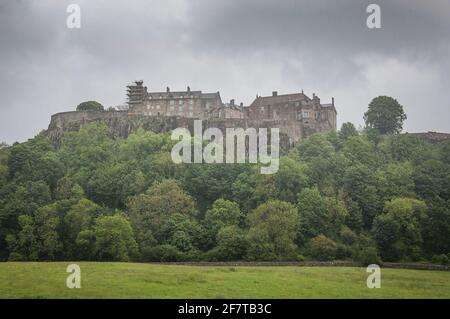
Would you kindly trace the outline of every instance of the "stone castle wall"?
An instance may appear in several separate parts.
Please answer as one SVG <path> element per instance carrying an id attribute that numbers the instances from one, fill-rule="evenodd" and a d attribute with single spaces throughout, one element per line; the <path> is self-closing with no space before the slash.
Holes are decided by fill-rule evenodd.
<path id="1" fill-rule="evenodd" d="M 55 146 L 60 146 L 64 132 L 78 130 L 84 123 L 99 122 L 103 122 L 109 127 L 115 136 L 126 138 L 129 134 L 141 129 L 158 133 L 168 132 L 179 127 L 184 127 L 189 129 L 192 135 L 194 126 L 194 118 L 188 118 L 173 116 L 151 116 L 135 114 L 131 114 L 126 111 L 75 111 L 54 114 L 47 130 L 47 135 Z M 240 119 L 225 119 L 214 118 L 201 121 L 204 129 L 215 127 L 220 128 L 225 135 L 225 128 L 268 128 L 280 128 L 280 147 L 285 149 L 290 147 L 304 136 L 301 124 L 297 121 L 293 120 L 262 120 Z"/>

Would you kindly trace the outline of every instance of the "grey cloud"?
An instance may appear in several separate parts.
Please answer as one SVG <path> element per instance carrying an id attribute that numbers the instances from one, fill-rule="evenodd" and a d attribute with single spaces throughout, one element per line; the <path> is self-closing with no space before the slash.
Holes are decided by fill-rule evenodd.
<path id="1" fill-rule="evenodd" d="M 145 1 L 93 0 L 2 0 L 0 7 L 0 139 L 9 142 L 26 139 L 45 128 L 52 113 L 71 110 L 81 101 L 94 98 L 107 106 L 122 103 L 125 98 L 124 84 L 134 79 L 143 78 L 151 89 L 160 90 L 167 85 L 180 89 L 186 86 L 207 91 L 220 90 L 224 99 L 235 98 L 249 104 L 256 94 L 268 94 L 274 89 L 285 92 L 304 89 L 309 93 L 316 92 L 326 101 L 336 96 L 340 122 L 351 120 L 360 125 L 368 102 L 376 94 L 391 94 L 404 103 L 409 115 L 406 130 L 450 130 L 449 105 L 443 97 L 450 82 L 450 31 L 450 2 L 446 0 L 427 2 L 416 0 L 376 0 L 381 5 L 383 29 L 369 31 L 365 26 L 367 1 L 353 0 L 246 0 L 192 0 Z M 79 3 L 82 10 L 82 29 L 70 30 L 65 27 L 66 6 L 74 2 Z M 435 115 L 424 121 L 425 115 Z"/>

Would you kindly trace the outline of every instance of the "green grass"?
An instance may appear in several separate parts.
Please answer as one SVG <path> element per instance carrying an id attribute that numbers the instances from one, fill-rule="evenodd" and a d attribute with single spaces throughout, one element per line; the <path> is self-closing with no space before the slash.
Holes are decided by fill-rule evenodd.
<path id="1" fill-rule="evenodd" d="M 211 267 L 125 263 L 109 263 L 79 262 L 81 269 L 81 289 L 67 289 L 66 284 L 66 268 L 69 262 L 9 262 L 0 264 L 0 298 L 450 298 L 450 272 L 417 270 L 389 269 L 382 269 L 381 289 L 367 289 L 366 284 L 367 274 L 365 268 L 335 267 Z"/>

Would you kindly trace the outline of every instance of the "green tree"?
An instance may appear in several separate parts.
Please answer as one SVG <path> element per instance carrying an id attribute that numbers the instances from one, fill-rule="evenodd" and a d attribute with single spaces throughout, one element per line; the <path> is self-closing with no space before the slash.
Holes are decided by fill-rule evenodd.
<path id="1" fill-rule="evenodd" d="M 59 223 L 59 219 L 56 215 L 53 205 L 48 205 L 38 209 L 32 216 L 26 215 L 21 215 L 18 219 L 20 227 L 21 228 L 17 236 L 9 235 L 7 239 L 12 256 L 21 256 L 20 259 L 29 260 L 55 260 L 60 252 L 62 247 L 57 231 L 57 227 Z"/>
<path id="2" fill-rule="evenodd" d="M 423 201 L 407 198 L 397 198 L 390 201 L 386 202 L 383 213 L 377 216 L 374 221 L 372 230 L 374 238 L 378 245 L 383 260 L 390 261 L 409 260 L 407 259 L 417 260 L 422 257 L 422 246 L 423 242 L 422 233 L 422 225 L 427 213 L 427 206 Z"/>
<path id="3" fill-rule="evenodd" d="M 79 259 L 87 256 L 84 253 L 85 246 L 84 245 L 79 246 L 77 242 L 80 233 L 91 229 L 94 223 L 94 219 L 101 215 L 103 211 L 102 207 L 87 199 L 83 198 L 70 207 L 63 219 L 63 233 L 62 235 L 67 258 Z"/>
<path id="4" fill-rule="evenodd" d="M 101 260 L 128 261 L 137 255 L 137 245 L 133 235 L 133 230 L 127 219 L 123 214 L 118 213 L 112 216 L 103 216 L 96 219 L 96 224 L 94 228 L 95 245 L 98 258 Z"/>
<path id="5" fill-rule="evenodd" d="M 404 121 L 407 117 L 403 110 L 403 106 L 399 104 L 397 100 L 391 97 L 385 96 L 380 96 L 375 98 L 370 102 L 368 110 L 364 115 L 366 126 L 377 129 L 380 134 L 393 134 L 400 133 L 402 130 Z"/>
<path id="6" fill-rule="evenodd" d="M 254 210 L 248 214 L 248 223 L 250 227 L 247 236 L 247 240 L 249 244 L 247 257 L 252 260 L 286 260 L 295 258 L 296 248 L 294 242 L 296 235 L 298 216 L 296 209 L 292 204 L 276 200 L 272 200 L 259 206 Z"/>
<path id="7" fill-rule="evenodd" d="M 93 101 L 87 101 L 79 104 L 76 109 L 78 111 L 103 111 L 104 109 L 103 104 L 102 106 L 99 102 Z"/>
<path id="8" fill-rule="evenodd" d="M 337 253 L 337 246 L 335 242 L 331 239 L 321 234 L 315 237 L 310 240 L 310 252 L 311 256 L 321 261 L 332 260 L 336 257 Z"/>
<path id="9" fill-rule="evenodd" d="M 340 139 L 344 141 L 353 136 L 357 136 L 359 135 L 358 132 L 355 127 L 351 122 L 345 122 L 347 123 L 343 123 L 340 130 L 338 135 Z"/>
<path id="10" fill-rule="evenodd" d="M 191 197 L 185 193 L 176 180 L 169 179 L 159 182 L 155 182 L 145 193 L 130 197 L 127 206 L 127 213 L 130 217 L 134 229 L 137 237 L 138 243 L 144 245 L 153 245 L 160 236 L 159 233 L 162 225 L 173 215 L 177 213 L 190 216 L 196 216 L 195 203 Z"/>
<path id="11" fill-rule="evenodd" d="M 357 205 L 357 209 L 350 212 L 355 213 L 360 208 L 363 224 L 366 229 L 371 229 L 373 219 L 377 213 L 381 211 L 383 207 L 383 201 L 379 194 L 378 185 L 378 181 L 374 172 L 366 166 L 361 164 L 355 164 L 355 165 L 348 167 L 343 178 L 343 188 L 346 198 L 347 204 L 351 199 L 351 202 Z M 353 210 L 356 207 L 352 207 Z"/>
<path id="12" fill-rule="evenodd" d="M 206 212 L 205 217 L 205 223 L 210 230 L 215 234 L 219 231 L 219 229 L 226 226 L 239 225 L 243 218 L 243 216 L 237 203 L 229 201 L 222 198 L 215 201 L 210 209 Z"/>
<path id="13" fill-rule="evenodd" d="M 247 244 L 245 235 L 242 229 L 234 225 L 230 226 L 227 226 L 220 229 L 217 235 L 217 245 L 215 255 L 219 260 L 228 261 L 234 261 L 241 260 L 245 256 L 247 248 Z"/>
<path id="14" fill-rule="evenodd" d="M 326 202 L 316 187 L 312 188 L 306 188 L 299 194 L 297 204 L 298 213 L 297 244 L 300 246 L 304 245 L 310 238 L 317 236 L 322 233 L 326 233 L 329 224 L 331 220 L 328 211 Z"/>

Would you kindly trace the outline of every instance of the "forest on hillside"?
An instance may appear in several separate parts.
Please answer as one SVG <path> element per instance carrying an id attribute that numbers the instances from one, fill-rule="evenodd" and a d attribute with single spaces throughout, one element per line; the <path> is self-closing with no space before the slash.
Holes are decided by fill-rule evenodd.
<path id="1" fill-rule="evenodd" d="M 370 129 L 358 130 L 350 123 L 345 123 L 338 132 L 313 135 L 280 156 L 280 170 L 274 175 L 262 175 L 257 164 L 176 164 L 172 162 L 170 153 L 174 143 L 168 134 L 138 131 L 125 138 L 113 137 L 107 126 L 101 123 L 85 124 L 79 131 L 65 133 L 61 147 L 55 149 L 43 132 L 26 142 L 0 146 L 0 260 L 15 260 L 184 261 L 251 261 L 352 260 L 364 263 L 387 261 L 430 261 L 446 264 L 450 256 L 450 141 L 435 143 L 406 134 L 380 134 L 380 130 Z"/>

